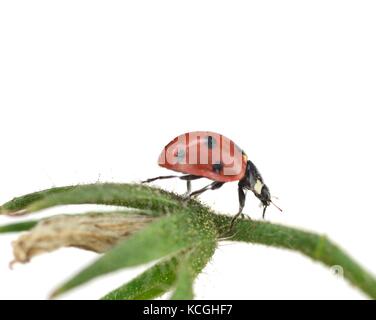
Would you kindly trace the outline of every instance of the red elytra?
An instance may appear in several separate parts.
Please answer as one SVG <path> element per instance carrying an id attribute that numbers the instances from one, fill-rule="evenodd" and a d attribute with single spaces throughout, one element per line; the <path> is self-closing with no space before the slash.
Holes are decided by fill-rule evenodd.
<path id="1" fill-rule="evenodd" d="M 220 134 L 208 131 L 197 131 L 183 134 L 177 137 L 167 144 L 159 156 L 158 164 L 163 167 L 171 170 L 183 173 L 207 178 L 215 181 L 224 182 L 236 181 L 243 178 L 246 170 L 247 162 L 247 157 L 243 151 L 230 139 Z"/>
<path id="2" fill-rule="evenodd" d="M 186 133 L 178 136 L 166 145 L 159 156 L 158 162 L 159 166 L 185 174 L 180 176 L 173 175 L 161 176 L 145 180 L 143 183 L 146 183 L 161 179 L 178 178 L 187 182 L 187 197 L 197 196 L 208 190 L 215 190 L 219 188 L 227 182 L 238 181 L 239 211 L 233 218 L 231 222 L 231 229 L 238 215 L 241 215 L 245 204 L 246 190 L 251 190 L 264 206 L 263 218 L 265 215 L 266 208 L 272 203 L 269 190 L 256 166 L 248 159 L 244 151 L 237 146 L 232 140 L 218 133 L 207 131 L 196 131 Z M 214 181 L 201 189 L 191 192 L 191 181 L 203 178 L 207 178 Z"/>

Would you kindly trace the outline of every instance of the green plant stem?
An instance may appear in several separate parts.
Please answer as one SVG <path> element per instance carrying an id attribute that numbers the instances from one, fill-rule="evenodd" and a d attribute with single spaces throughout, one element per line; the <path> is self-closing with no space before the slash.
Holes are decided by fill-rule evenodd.
<path id="1" fill-rule="evenodd" d="M 58 289 L 55 294 L 67 291 L 96 277 L 113 271 L 158 259 L 182 249 L 191 247 L 193 243 L 200 243 L 208 240 L 216 242 L 227 236 L 229 240 L 260 244 L 297 251 L 329 267 L 336 266 L 342 267 L 344 278 L 360 289 L 371 298 L 376 299 L 376 279 L 339 247 L 325 236 L 293 228 L 261 221 L 238 220 L 233 230 L 229 232 L 231 217 L 217 214 L 199 202 L 192 199 L 187 201 L 178 195 L 143 185 L 128 184 L 104 183 L 54 188 L 45 190 L 15 198 L 0 207 L 0 214 L 9 215 L 25 214 L 60 205 L 77 204 L 102 204 L 122 206 L 150 211 L 162 218 L 113 249 Z M 192 296 L 192 284 L 195 274 L 193 269 L 178 268 L 176 276 L 176 291 L 174 297 L 186 298 Z M 13 232 L 26 230 L 32 227 L 34 222 L 20 222 L 22 223 L 0 227 L 0 232 Z M 211 254 L 206 257 L 202 251 L 196 259 L 204 258 L 204 262 L 208 260 Z M 157 294 L 158 292 L 151 291 L 150 296 Z"/>
<path id="2" fill-rule="evenodd" d="M 343 275 L 348 281 L 361 290 L 373 299 L 376 299 L 376 279 L 364 269 L 352 258 L 339 247 L 325 236 L 293 228 L 261 221 L 239 220 L 235 227 L 229 240 L 260 244 L 270 246 L 292 250 L 300 252 L 316 261 L 318 261 L 329 267 L 338 266 L 342 267 L 344 272 Z M 214 217 L 216 227 L 222 230 L 222 234 L 225 227 L 229 225 L 231 217 L 220 215 Z"/>

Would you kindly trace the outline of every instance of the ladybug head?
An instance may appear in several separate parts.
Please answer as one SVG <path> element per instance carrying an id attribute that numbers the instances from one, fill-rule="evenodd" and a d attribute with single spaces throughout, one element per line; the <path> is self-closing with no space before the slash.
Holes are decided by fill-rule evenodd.
<path id="1" fill-rule="evenodd" d="M 260 199 L 261 202 L 264 208 L 263 209 L 263 218 L 264 218 L 266 210 L 266 208 L 270 205 L 271 201 L 270 194 L 268 187 L 265 185 L 264 184 L 262 188 L 260 194 L 255 194 L 258 199 Z"/>
<path id="2" fill-rule="evenodd" d="M 264 208 L 263 211 L 263 219 L 267 208 L 270 204 L 273 204 L 269 190 L 269 188 L 264 183 L 261 175 L 254 164 L 248 159 L 246 173 L 242 181 L 244 187 L 252 191 L 256 197 L 260 200 Z"/>

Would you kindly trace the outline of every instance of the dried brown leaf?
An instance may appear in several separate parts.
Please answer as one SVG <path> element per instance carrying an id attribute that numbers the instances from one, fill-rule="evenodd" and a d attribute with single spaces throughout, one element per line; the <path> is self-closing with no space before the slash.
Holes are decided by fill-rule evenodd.
<path id="1" fill-rule="evenodd" d="M 28 232 L 23 234 L 16 240 L 12 243 L 13 247 L 14 262 L 26 263 L 33 257 L 40 254 L 53 251 L 62 247 L 75 247 L 101 253 L 106 252 L 119 242 L 141 229 L 156 219 L 156 217 L 142 215 L 138 214 L 110 213 L 92 213 L 80 215 L 61 215 L 55 216 L 42 220 L 33 228 Z"/>

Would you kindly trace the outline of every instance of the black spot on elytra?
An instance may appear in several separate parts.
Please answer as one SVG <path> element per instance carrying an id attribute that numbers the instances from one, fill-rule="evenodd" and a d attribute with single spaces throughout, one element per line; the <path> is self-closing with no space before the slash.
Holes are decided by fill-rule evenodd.
<path id="1" fill-rule="evenodd" d="M 176 154 L 175 156 L 177 159 L 179 163 L 183 162 L 183 161 L 185 158 L 185 150 L 183 149 L 179 149 Z"/>
<path id="2" fill-rule="evenodd" d="M 214 148 L 216 144 L 216 140 L 211 136 L 208 136 L 206 139 L 206 143 L 209 149 L 210 149 Z"/>
<path id="3" fill-rule="evenodd" d="M 216 163 L 212 165 L 213 171 L 217 173 L 221 173 L 220 172 L 223 168 L 223 164 L 221 163 Z"/>

